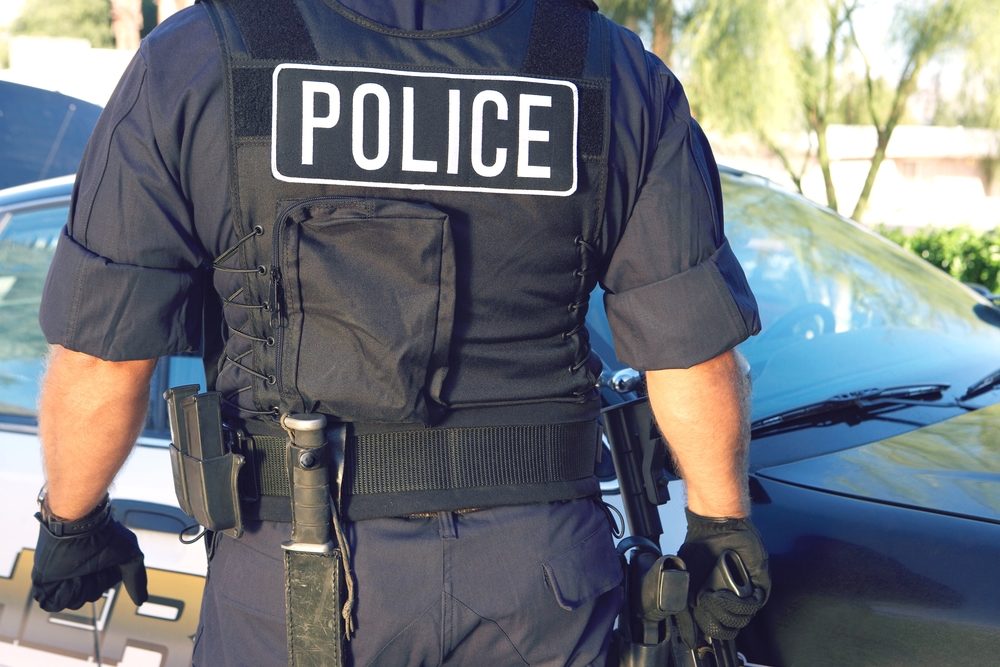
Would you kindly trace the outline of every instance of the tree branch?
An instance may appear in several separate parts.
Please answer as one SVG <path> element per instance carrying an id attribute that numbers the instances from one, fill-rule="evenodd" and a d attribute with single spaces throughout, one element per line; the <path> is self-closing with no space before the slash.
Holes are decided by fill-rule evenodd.
<path id="1" fill-rule="evenodd" d="M 762 128 L 758 133 L 759 138 L 778 159 L 793 182 L 799 194 L 803 194 L 802 181 L 811 153 L 812 146 L 807 150 L 801 170 L 796 171 L 792 164 L 787 152 L 778 145 Z"/>

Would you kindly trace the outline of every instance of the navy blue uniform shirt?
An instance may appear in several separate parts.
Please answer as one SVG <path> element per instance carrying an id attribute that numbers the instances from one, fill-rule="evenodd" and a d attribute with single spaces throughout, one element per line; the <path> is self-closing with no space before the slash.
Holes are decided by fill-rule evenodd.
<path id="1" fill-rule="evenodd" d="M 140 359 L 198 350 L 201 335 L 203 290 L 210 287 L 211 260 L 236 242 L 231 217 L 223 68 L 218 42 L 205 9 L 197 5 L 172 16 L 145 39 L 103 113 L 83 159 L 64 236 L 60 240 L 45 289 L 40 318 L 47 341 L 108 360 Z M 692 118 L 680 83 L 656 57 L 645 52 L 636 36 L 623 29 L 611 31 L 612 114 L 606 216 L 598 249 L 603 255 L 601 283 L 607 291 L 606 308 L 620 359 L 638 369 L 684 368 L 723 353 L 760 329 L 756 306 L 743 272 L 725 240 L 717 170 L 707 142 Z M 407 29 L 444 29 L 474 23 L 500 11 L 513 0 L 492 0 L 481 3 L 410 2 L 358 3 L 344 2 L 377 21 Z"/>

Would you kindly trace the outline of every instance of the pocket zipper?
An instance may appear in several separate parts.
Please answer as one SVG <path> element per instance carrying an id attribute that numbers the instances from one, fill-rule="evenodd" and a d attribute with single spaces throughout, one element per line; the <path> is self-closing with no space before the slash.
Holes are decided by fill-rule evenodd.
<path id="1" fill-rule="evenodd" d="M 269 302 L 271 314 L 269 324 L 275 332 L 275 344 L 277 348 L 275 373 L 279 395 L 284 395 L 283 370 L 282 364 L 284 331 L 287 324 L 287 309 L 284 300 L 285 293 L 282 283 L 282 273 L 280 265 L 280 244 L 283 232 L 290 220 L 292 210 L 304 208 L 319 202 L 332 201 L 346 202 L 355 201 L 363 204 L 365 200 L 355 197 L 322 196 L 293 202 L 284 207 L 277 217 L 272 236 L 272 254 L 270 271 Z"/>
<path id="2" fill-rule="evenodd" d="M 289 221 L 290 213 L 295 205 L 293 204 L 284 208 L 278 217 L 273 230 L 269 293 L 270 319 L 269 323 L 274 333 L 276 349 L 276 360 L 275 373 L 279 395 L 284 397 L 283 368 L 282 364 L 284 331 L 288 320 L 283 316 L 287 314 L 287 309 L 284 303 L 284 291 L 281 282 L 282 275 L 280 265 L 280 242 L 284 228 Z"/>

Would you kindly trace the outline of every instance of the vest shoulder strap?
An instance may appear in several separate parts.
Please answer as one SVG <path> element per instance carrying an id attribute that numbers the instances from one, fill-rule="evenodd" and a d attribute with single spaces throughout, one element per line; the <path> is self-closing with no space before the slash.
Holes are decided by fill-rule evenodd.
<path id="1" fill-rule="evenodd" d="M 584 71 L 589 43 L 591 15 L 597 6 L 587 0 L 536 0 L 528 49 L 522 68 L 525 73 L 564 78 L 580 78 Z M 294 0 L 270 0 L 259 2 L 244 0 L 199 0 L 204 3 L 214 5 L 230 15 L 241 36 L 248 55 L 254 60 L 274 60 L 310 62 L 320 59 L 304 19 Z"/>
<path id="2" fill-rule="evenodd" d="M 528 49 L 522 69 L 526 73 L 565 78 L 580 78 L 583 74 L 589 46 L 591 11 L 578 0 L 536 0 Z"/>
<path id="3" fill-rule="evenodd" d="M 294 0 L 269 0 L 256 2 L 248 0 L 200 0 L 204 3 L 214 5 L 228 13 L 236 24 L 249 56 L 258 60 L 315 61 L 319 59 L 313 40 L 306 26 L 305 21 Z"/>

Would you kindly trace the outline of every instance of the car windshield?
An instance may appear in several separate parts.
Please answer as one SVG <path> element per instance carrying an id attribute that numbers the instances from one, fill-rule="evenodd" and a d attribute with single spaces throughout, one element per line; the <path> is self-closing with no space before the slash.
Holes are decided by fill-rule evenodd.
<path id="1" fill-rule="evenodd" d="M 739 347 L 750 362 L 754 386 L 754 417 L 761 417 L 848 391 L 925 382 L 969 382 L 1000 363 L 1000 335 L 997 312 L 956 281 L 892 243 L 798 197 L 736 177 L 728 177 L 725 190 L 727 234 L 758 299 L 763 331 Z"/>
<path id="2" fill-rule="evenodd" d="M 920 383 L 957 383 L 951 390 L 956 396 L 988 370 L 1000 366 L 1000 313 L 946 274 L 882 238 L 806 200 L 777 189 L 759 178 L 724 174 L 723 181 L 727 236 L 745 271 L 758 302 L 763 332 L 738 346 L 751 365 L 754 419 L 822 400 L 839 393 Z M 595 349 L 604 359 L 612 358 L 599 293 L 591 301 Z"/>

